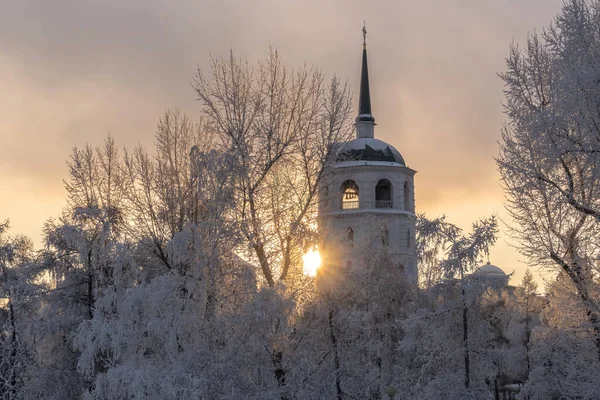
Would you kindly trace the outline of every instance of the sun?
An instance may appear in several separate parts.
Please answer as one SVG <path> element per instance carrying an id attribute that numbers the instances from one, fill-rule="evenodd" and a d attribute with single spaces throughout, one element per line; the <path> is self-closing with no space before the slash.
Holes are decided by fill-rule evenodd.
<path id="1" fill-rule="evenodd" d="M 311 250 L 302 256 L 303 262 L 303 270 L 306 275 L 313 277 L 317 275 L 317 270 L 321 264 L 321 257 L 318 250 Z"/>

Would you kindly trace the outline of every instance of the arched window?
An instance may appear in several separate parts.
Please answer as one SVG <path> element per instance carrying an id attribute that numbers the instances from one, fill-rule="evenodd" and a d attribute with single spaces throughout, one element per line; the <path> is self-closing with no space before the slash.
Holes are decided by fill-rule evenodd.
<path id="1" fill-rule="evenodd" d="M 342 185 L 342 191 L 341 208 L 345 210 L 348 209 L 359 209 L 359 188 L 355 181 L 351 180 L 346 180 Z"/>
<path id="2" fill-rule="evenodd" d="M 354 244 L 354 230 L 350 227 L 349 227 L 346 229 L 346 233 L 344 239 L 345 239 L 345 243 L 349 246 L 353 246 Z"/>
<path id="3" fill-rule="evenodd" d="M 329 187 L 327 186 L 322 186 L 319 192 L 319 198 L 320 204 L 324 209 L 328 210 L 330 205 L 329 202 Z"/>
<path id="4" fill-rule="evenodd" d="M 406 211 L 411 211 L 412 209 L 410 199 L 410 186 L 408 182 L 409 181 L 405 181 L 404 186 L 404 207 Z"/>
<path id="5" fill-rule="evenodd" d="M 386 179 L 382 179 L 378 181 L 375 190 L 376 204 L 376 208 L 392 208 L 392 187 L 390 181 Z"/>
<path id="6" fill-rule="evenodd" d="M 386 247 L 389 246 L 389 231 L 386 225 L 382 226 L 381 237 L 382 246 Z"/>

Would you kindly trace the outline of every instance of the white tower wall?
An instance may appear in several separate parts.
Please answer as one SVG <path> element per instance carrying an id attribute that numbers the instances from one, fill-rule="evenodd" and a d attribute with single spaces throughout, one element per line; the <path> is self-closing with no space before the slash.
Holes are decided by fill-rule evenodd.
<path id="1" fill-rule="evenodd" d="M 384 256 L 404 270 L 408 281 L 417 283 L 417 271 L 415 241 L 414 178 L 415 171 L 394 162 L 358 161 L 348 161 L 334 164 L 327 172 L 320 188 L 320 218 L 324 256 L 326 264 L 330 268 L 354 270 L 365 267 Z M 359 188 L 358 209 L 342 209 L 343 183 L 349 180 L 355 181 Z M 376 202 L 376 185 L 382 179 L 390 180 L 392 204 L 385 204 L 386 209 Z M 348 228 L 352 229 L 354 236 L 353 244 L 347 238 Z M 387 241 L 383 238 L 387 228 Z"/>

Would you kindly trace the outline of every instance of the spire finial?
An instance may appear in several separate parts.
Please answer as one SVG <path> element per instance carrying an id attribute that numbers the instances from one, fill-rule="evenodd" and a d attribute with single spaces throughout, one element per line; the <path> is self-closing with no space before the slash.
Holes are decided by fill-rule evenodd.
<path id="1" fill-rule="evenodd" d="M 363 36 L 363 48 L 366 49 L 366 37 L 367 33 L 365 21 L 363 21 L 363 26 L 362 30 Z"/>

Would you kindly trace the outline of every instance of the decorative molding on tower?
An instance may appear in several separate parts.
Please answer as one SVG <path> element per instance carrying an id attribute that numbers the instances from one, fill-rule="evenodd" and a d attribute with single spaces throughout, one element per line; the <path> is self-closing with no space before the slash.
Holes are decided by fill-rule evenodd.
<path id="1" fill-rule="evenodd" d="M 328 219 L 332 219 L 349 218 L 375 216 L 380 216 L 384 215 L 388 218 L 393 218 L 394 216 L 398 216 L 415 217 L 414 213 L 410 211 L 394 209 L 387 209 L 369 208 L 367 209 L 341 210 L 324 212 L 321 218 Z"/>
<path id="2" fill-rule="evenodd" d="M 388 172 L 395 173 L 396 171 L 400 171 L 404 173 L 408 176 L 414 176 L 417 171 L 413 170 L 412 169 L 396 163 L 388 163 L 391 165 L 384 165 L 383 163 L 371 162 L 366 161 L 364 162 L 348 162 L 348 166 L 343 162 L 336 163 L 329 173 L 331 176 L 342 175 L 350 173 L 367 172 L 373 172 L 384 173 Z"/>

